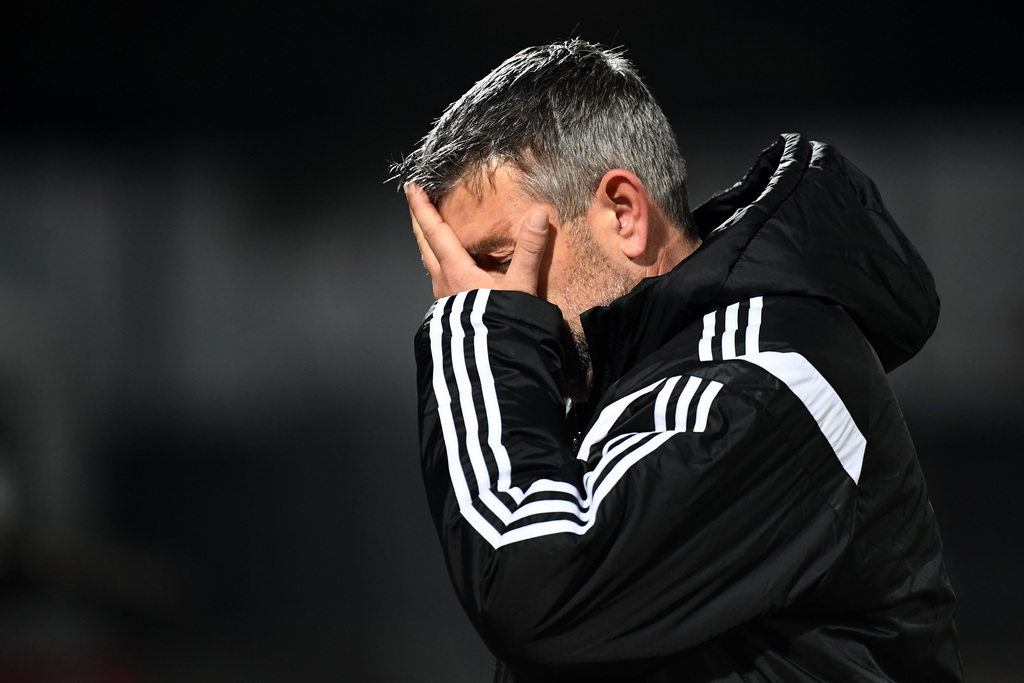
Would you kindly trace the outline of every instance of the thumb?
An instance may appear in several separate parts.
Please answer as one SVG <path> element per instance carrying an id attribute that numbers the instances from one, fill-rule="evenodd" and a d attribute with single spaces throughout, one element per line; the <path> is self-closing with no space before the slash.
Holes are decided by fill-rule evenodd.
<path id="1" fill-rule="evenodd" d="M 536 296 L 541 266 L 547 247 L 549 235 L 548 215 L 541 211 L 536 211 L 527 218 L 518 234 L 515 250 L 505 278 L 507 288 L 526 292 Z"/>

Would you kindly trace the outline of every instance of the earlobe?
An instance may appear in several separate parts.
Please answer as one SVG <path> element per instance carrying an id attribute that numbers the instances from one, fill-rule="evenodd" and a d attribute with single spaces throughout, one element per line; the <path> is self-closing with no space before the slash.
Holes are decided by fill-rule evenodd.
<path id="1" fill-rule="evenodd" d="M 604 175 L 599 186 L 597 198 L 610 219 L 614 220 L 615 237 L 618 249 L 631 261 L 642 261 L 648 246 L 649 220 L 649 204 L 643 184 L 635 174 L 625 169 L 613 169 Z"/>

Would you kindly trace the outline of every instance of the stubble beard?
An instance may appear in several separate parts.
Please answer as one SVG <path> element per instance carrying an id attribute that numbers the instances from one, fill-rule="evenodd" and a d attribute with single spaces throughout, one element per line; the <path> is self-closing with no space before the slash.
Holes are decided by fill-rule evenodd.
<path id="1" fill-rule="evenodd" d="M 580 318 L 581 313 L 594 307 L 607 305 L 628 293 L 635 287 L 639 280 L 636 276 L 624 269 L 618 267 L 604 254 L 585 223 L 572 229 L 570 236 L 570 246 L 574 250 L 576 267 L 569 274 L 562 311 L 571 339 L 572 346 L 566 350 L 569 363 L 566 386 L 567 397 L 577 403 L 585 403 L 590 397 L 593 380 L 593 372 L 589 348 Z"/>

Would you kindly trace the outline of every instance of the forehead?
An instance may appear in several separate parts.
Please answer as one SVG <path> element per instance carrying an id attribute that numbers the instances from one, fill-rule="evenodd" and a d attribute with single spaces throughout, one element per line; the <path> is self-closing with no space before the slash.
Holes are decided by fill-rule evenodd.
<path id="1" fill-rule="evenodd" d="M 541 205 L 525 195 L 518 181 L 518 171 L 503 165 L 488 176 L 482 175 L 472 181 L 459 183 L 439 204 L 438 209 L 443 219 L 453 230 L 465 248 L 471 252 L 498 242 L 507 242 L 513 239 L 517 228 L 530 210 Z"/>

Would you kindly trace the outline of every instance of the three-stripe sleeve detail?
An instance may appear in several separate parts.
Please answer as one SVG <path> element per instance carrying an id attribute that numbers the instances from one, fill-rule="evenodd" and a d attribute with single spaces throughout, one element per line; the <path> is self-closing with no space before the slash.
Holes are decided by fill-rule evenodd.
<path id="1" fill-rule="evenodd" d="M 804 356 L 796 352 L 761 351 L 759 338 L 764 305 L 762 297 L 754 297 L 747 301 L 734 303 L 721 310 L 712 311 L 703 317 L 703 335 L 698 344 L 698 355 L 701 361 L 730 360 L 743 360 L 757 365 L 784 383 L 800 401 L 814 419 L 844 469 L 855 483 L 859 482 L 866 446 L 866 440 L 840 397 L 833 387 Z"/>
<path id="2" fill-rule="evenodd" d="M 763 301 L 763 297 L 755 297 L 747 301 L 734 303 L 726 307 L 724 311 L 718 310 L 707 313 L 703 318 L 703 334 L 698 346 L 698 356 L 701 361 L 730 360 L 759 353 L 759 339 Z"/>
<path id="3" fill-rule="evenodd" d="M 593 526 L 601 503 L 631 467 L 679 433 L 704 431 L 714 399 L 722 387 L 720 382 L 694 377 L 670 377 L 653 383 L 616 400 L 602 410 L 580 445 L 578 458 L 585 463 L 585 471 L 580 482 L 546 478 L 535 479 L 524 489 L 513 485 L 512 463 L 502 439 L 502 416 L 488 352 L 488 331 L 483 315 L 490 294 L 488 290 L 476 290 L 440 300 L 435 305 L 428 324 L 433 370 L 432 382 L 447 460 L 448 471 L 461 514 L 492 547 L 555 533 L 585 534 Z M 636 410 L 653 410 L 654 430 L 622 432 L 622 425 Z"/>

